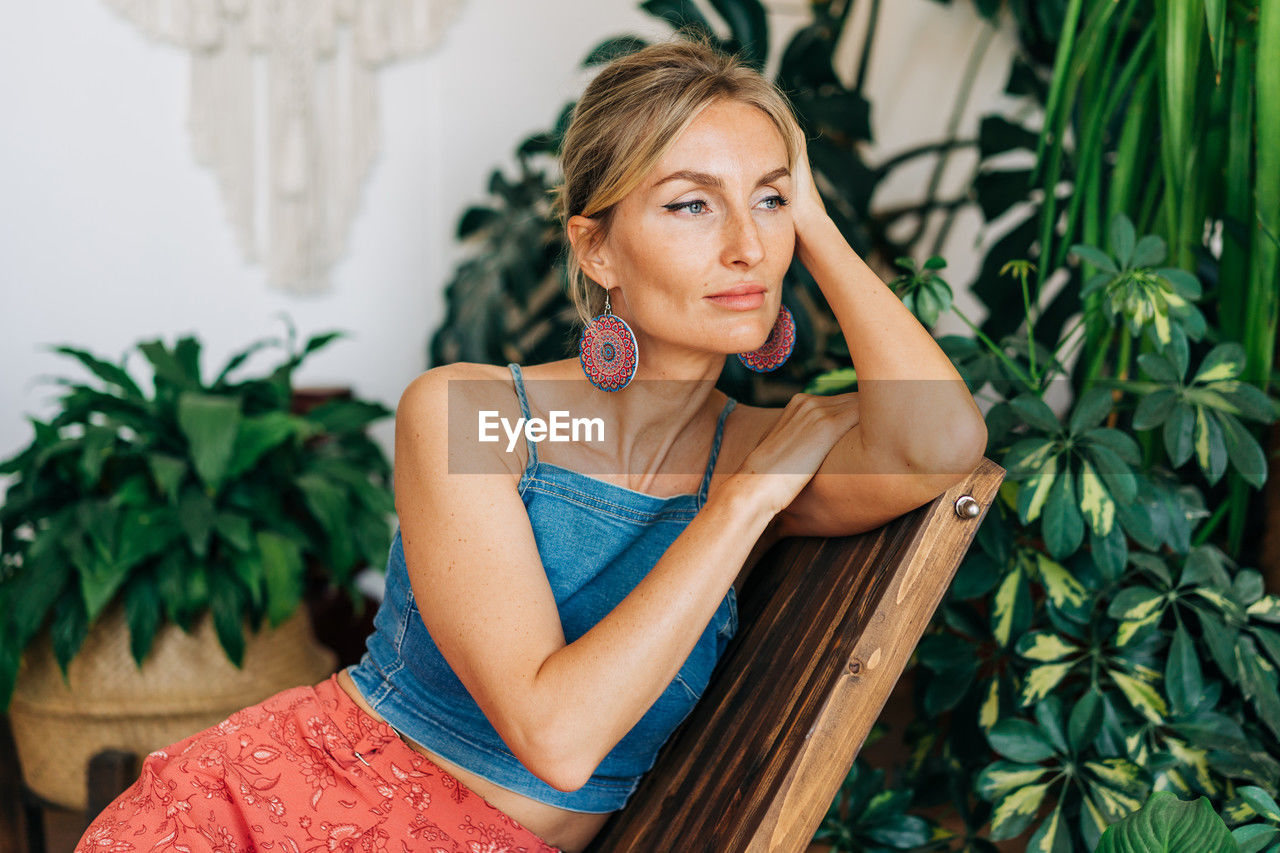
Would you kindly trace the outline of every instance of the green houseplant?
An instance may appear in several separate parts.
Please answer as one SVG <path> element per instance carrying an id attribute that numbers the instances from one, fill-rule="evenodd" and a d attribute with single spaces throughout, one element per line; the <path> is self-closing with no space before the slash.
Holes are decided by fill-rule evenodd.
<path id="1" fill-rule="evenodd" d="M 332 399 L 300 415 L 291 411 L 294 371 L 310 355 L 343 335 L 339 331 L 315 335 L 299 348 L 291 325 L 287 341 L 261 339 L 233 356 L 210 382 L 200 374 L 201 343 L 189 335 L 168 346 L 156 339 L 136 345 L 151 370 L 150 394 L 126 369 L 129 354 L 118 365 L 68 345 L 53 349 L 79 362 L 96 381 L 53 380 L 66 388 L 50 421 L 30 419 L 36 432 L 29 446 L 0 464 L 0 474 L 13 476 L 0 509 L 0 697 L 0 708 L 17 707 L 15 688 L 25 653 L 46 642 L 69 687 L 68 668 L 100 622 L 118 634 L 128 629 L 128 651 L 140 671 L 162 632 L 192 634 L 198 625 L 211 632 L 227 661 L 241 668 L 247 640 L 301 617 L 308 572 L 344 589 L 357 609 L 364 605 L 356 587 L 356 570 L 383 562 L 390 543 L 390 466 L 380 447 L 365 434 L 366 425 L 391 413 L 382 404 L 356 399 Z M 273 346 L 283 349 L 283 358 L 261 375 L 233 376 L 255 352 Z"/>
<path id="2" fill-rule="evenodd" d="M 1163 266 L 1166 243 L 1156 234 L 1137 237 L 1129 218 L 1119 213 L 1110 225 L 1108 247 L 1074 244 L 1072 254 L 1103 269 L 1083 286 L 1083 295 L 1099 294 L 1078 323 L 1109 322 L 1128 340 L 1153 340 L 1153 352 L 1138 356 L 1139 376 L 1098 382 L 1076 398 L 1061 419 L 1042 399 L 1052 380 L 1068 373 L 1059 354 L 1070 334 L 1052 351 L 1032 346 L 1037 313 L 1026 284 L 1030 263 L 1013 263 L 1005 271 L 1020 281 L 1027 310 L 1027 340 L 947 337 L 940 340 L 975 393 L 989 389 L 997 400 L 988 413 L 989 455 L 1007 468 L 1008 477 L 937 616 L 917 649 L 916 718 L 906 730 L 913 758 L 901 783 L 918 806 L 936 806 L 948 796 L 967 826 L 965 837 L 941 832 L 936 839 L 948 850 L 991 851 L 990 840 L 1014 839 L 1035 826 L 1026 849 L 1049 851 L 1099 850 L 1108 826 L 1135 812 L 1150 794 L 1201 797 L 1231 824 L 1270 814 L 1280 772 L 1280 701 L 1275 673 L 1280 664 L 1280 596 L 1265 594 L 1261 576 L 1211 544 L 1201 520 L 1209 515 L 1199 482 L 1216 483 L 1230 467 L 1255 487 L 1265 480 L 1267 461 L 1242 421 L 1273 422 L 1277 402 L 1243 380 L 1245 349 L 1233 341 L 1208 342 L 1204 320 L 1193 303 L 1201 294 L 1199 282 L 1181 269 Z M 905 295 L 937 284 L 902 262 L 907 272 L 892 284 Z M 1236 833 L 1257 851 L 1270 844 L 1269 827 L 1254 824 Z M 1159 433 L 1166 457 L 1143 461 L 1138 438 Z M 816 377 L 811 388 L 845 390 L 845 376 Z M 1165 831 L 1162 805 L 1138 823 Z"/>

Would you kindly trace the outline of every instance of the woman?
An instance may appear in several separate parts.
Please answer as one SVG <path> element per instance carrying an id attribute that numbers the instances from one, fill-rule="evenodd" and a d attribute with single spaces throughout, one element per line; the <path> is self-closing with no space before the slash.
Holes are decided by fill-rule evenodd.
<path id="1" fill-rule="evenodd" d="M 781 94 L 754 71 L 697 42 L 653 45 L 606 65 L 580 99 L 563 144 L 564 183 L 556 203 L 570 243 L 571 293 L 584 326 L 582 357 L 527 367 L 454 364 L 432 369 L 409 384 L 396 411 L 395 489 L 399 526 L 389 559 L 387 591 L 363 660 L 319 685 L 289 690 L 146 759 L 141 779 L 93 823 L 80 850 L 203 849 L 582 850 L 627 799 L 671 732 L 691 710 L 736 626 L 736 594 L 755 560 L 781 536 L 844 535 L 872 529 L 934 498 L 974 467 L 985 449 L 984 420 L 958 375 L 931 337 L 846 243 L 827 215 L 813 184 L 803 136 Z M 795 331 L 781 305 L 781 280 L 797 253 L 835 312 L 860 378 L 860 392 L 824 398 L 798 394 L 782 409 L 740 406 L 714 387 L 729 353 L 756 369 L 777 368 Z M 551 442 L 526 425 L 524 441 L 483 441 L 482 419 L 527 425 L 558 412 L 598 419 L 604 439 Z"/>

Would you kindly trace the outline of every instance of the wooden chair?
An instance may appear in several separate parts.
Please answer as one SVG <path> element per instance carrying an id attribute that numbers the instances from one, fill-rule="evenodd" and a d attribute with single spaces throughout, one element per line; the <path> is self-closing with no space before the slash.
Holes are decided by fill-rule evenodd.
<path id="1" fill-rule="evenodd" d="M 676 851 L 683 853 L 800 853 L 806 849 L 952 579 L 1004 477 L 1005 469 L 985 458 L 971 474 L 937 499 L 875 530 L 840 539 L 796 538 L 779 541 L 751 572 L 739 604 L 739 630 L 718 665 L 699 703 L 666 743 L 625 809 L 612 816 L 588 849 L 589 853 Z"/>

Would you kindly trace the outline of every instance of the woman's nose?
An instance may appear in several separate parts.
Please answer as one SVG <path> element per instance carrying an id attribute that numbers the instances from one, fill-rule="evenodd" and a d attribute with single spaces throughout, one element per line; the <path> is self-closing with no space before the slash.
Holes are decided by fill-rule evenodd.
<path id="1" fill-rule="evenodd" d="M 740 261 L 750 266 L 758 264 L 764 257 L 765 249 L 757 224 L 749 213 L 741 212 L 726 218 L 724 243 L 725 261 L 728 265 Z"/>

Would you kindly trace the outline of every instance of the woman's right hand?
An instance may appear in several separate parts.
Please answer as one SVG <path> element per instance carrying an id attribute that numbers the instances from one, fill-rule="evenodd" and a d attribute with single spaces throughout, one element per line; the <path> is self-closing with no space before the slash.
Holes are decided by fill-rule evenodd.
<path id="1" fill-rule="evenodd" d="M 796 393 L 782 410 L 778 419 L 753 451 L 746 456 L 732 477 L 750 483 L 749 490 L 774 515 L 786 508 L 804 488 L 819 468 L 837 441 L 851 430 L 860 420 L 856 392 L 836 395 L 826 396 Z"/>

